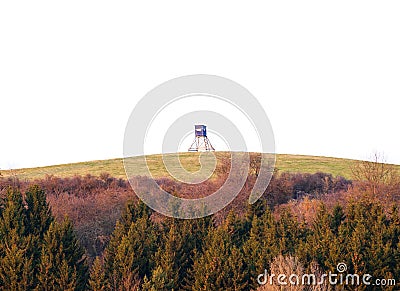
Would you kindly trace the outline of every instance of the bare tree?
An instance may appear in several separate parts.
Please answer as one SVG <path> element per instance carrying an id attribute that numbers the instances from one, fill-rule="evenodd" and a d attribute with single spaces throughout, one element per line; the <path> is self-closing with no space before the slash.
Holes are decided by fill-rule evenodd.
<path id="1" fill-rule="evenodd" d="M 304 267 L 297 257 L 290 256 L 284 256 L 280 255 L 275 257 L 270 266 L 270 274 L 275 276 L 271 278 L 266 283 L 258 288 L 257 291 L 277 291 L 281 290 L 300 291 L 324 291 L 335 290 L 335 286 L 330 286 L 326 280 L 321 285 L 319 281 L 322 277 L 323 273 L 316 262 L 313 262 L 310 267 L 310 274 L 307 274 Z M 285 275 L 287 285 L 281 285 L 277 284 L 276 276 L 280 275 Z M 312 283 L 308 281 L 303 282 L 303 275 L 305 278 L 309 278 L 310 275 L 316 280 Z M 287 282 L 291 277 L 295 278 L 299 280 L 297 284 L 292 284 Z"/>
<path id="2" fill-rule="evenodd" d="M 383 186 L 392 188 L 393 187 L 397 188 L 400 185 L 399 172 L 395 165 L 386 163 L 383 155 L 376 152 L 371 157 L 370 161 L 361 161 L 355 164 L 352 168 L 352 174 L 355 181 L 361 182 L 370 193 L 377 196 L 379 190 Z"/>

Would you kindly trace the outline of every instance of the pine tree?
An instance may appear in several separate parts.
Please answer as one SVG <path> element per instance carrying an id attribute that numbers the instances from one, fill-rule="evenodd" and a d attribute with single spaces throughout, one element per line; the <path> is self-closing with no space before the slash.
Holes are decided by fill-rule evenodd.
<path id="1" fill-rule="evenodd" d="M 66 218 L 63 223 L 52 222 L 48 230 L 45 235 L 41 253 L 41 259 L 39 268 L 38 283 L 38 288 L 44 290 L 51 290 L 55 287 L 62 290 L 64 288 L 76 290 L 86 290 L 87 274 L 87 267 L 83 249 L 81 248 L 73 231 L 71 222 Z"/>
<path id="2" fill-rule="evenodd" d="M 136 243 L 140 245 L 142 240 L 148 234 L 144 233 L 155 226 L 150 221 L 150 215 L 152 211 L 142 202 L 128 201 L 120 219 L 117 221 L 115 229 L 111 236 L 110 241 L 104 253 L 104 268 L 106 276 L 106 282 L 115 289 L 121 283 L 122 277 L 121 272 L 122 268 L 128 268 L 131 272 L 135 269 L 133 265 L 128 267 L 126 266 L 128 258 L 124 258 L 124 256 L 129 256 L 129 254 L 124 252 L 121 246 L 122 242 L 127 248 L 131 244 L 127 238 L 128 234 L 131 229 L 133 224 L 138 228 L 139 223 L 137 223 L 138 220 L 145 221 L 146 230 L 136 236 L 140 239 Z M 150 270 L 147 266 L 145 272 L 149 276 L 150 274 Z M 155 236 L 153 235 L 151 240 L 154 240 Z M 130 235 L 134 235 L 132 231 Z M 121 260 L 126 262 L 122 263 Z M 135 248 L 131 248 L 132 251 Z M 125 240 L 125 242 L 121 241 Z"/>
<path id="3" fill-rule="evenodd" d="M 128 285 L 132 284 L 136 285 L 137 281 L 145 276 L 149 277 L 154 264 L 153 260 L 157 241 L 156 229 L 150 218 L 146 216 L 131 223 L 128 233 L 123 235 L 119 242 L 114 244 L 113 247 L 112 252 L 107 251 L 105 255 L 106 268 L 106 278 L 108 283 L 115 290 L 119 285 L 123 284 Z"/>
<path id="4" fill-rule="evenodd" d="M 331 219 L 331 223 L 330 227 L 332 231 L 335 235 L 338 235 L 339 229 L 339 228 L 345 219 L 345 214 L 343 209 L 340 205 L 336 205 L 333 210 L 333 213 Z"/>
<path id="5" fill-rule="evenodd" d="M 179 290 L 174 287 L 174 282 L 169 279 L 168 276 L 167 272 L 164 271 L 160 265 L 153 270 L 152 275 L 150 280 L 148 280 L 146 276 L 142 285 L 142 289 L 140 290 L 147 291 L 170 291 Z"/>
<path id="6" fill-rule="evenodd" d="M 116 291 L 118 285 L 132 285 L 139 271 L 139 265 L 137 261 L 141 259 L 144 253 L 138 250 L 135 252 L 134 246 L 134 242 L 131 241 L 129 236 L 124 236 L 120 244 L 118 245 L 113 272 L 114 282 L 113 280 L 112 285 Z"/>
<path id="7" fill-rule="evenodd" d="M 256 216 L 252 216 L 251 228 L 249 238 L 243 246 L 243 250 L 249 278 L 250 284 L 253 288 L 257 288 L 258 284 L 256 281 L 257 275 L 264 272 L 265 267 L 266 269 L 279 252 L 279 245 L 277 235 L 276 223 L 269 208 L 266 208 L 261 217 Z"/>
<path id="8" fill-rule="evenodd" d="M 55 277 L 55 281 L 60 290 L 66 291 L 70 291 L 81 290 L 83 290 L 78 287 L 77 280 L 77 272 L 75 267 L 71 268 L 68 264 L 67 259 L 66 261 L 64 257 L 59 268 L 59 277 Z"/>
<path id="9" fill-rule="evenodd" d="M 10 240 L 6 242 L 3 246 L 4 250 L 4 256 L 0 260 L 0 286 L 5 290 L 28 290 L 33 287 L 32 282 L 32 259 L 28 258 L 26 254 L 28 248 L 26 245 L 22 246 L 24 243 L 22 239 L 17 236 L 16 232 L 11 232 L 10 236 L 11 236 Z"/>
<path id="10" fill-rule="evenodd" d="M 293 216 L 289 209 L 283 209 L 280 215 L 280 219 L 277 221 L 276 226 L 277 236 L 279 243 L 280 250 L 281 254 L 293 254 L 295 250 L 297 245 L 304 237 L 302 229 L 297 221 Z"/>
<path id="11" fill-rule="evenodd" d="M 102 291 L 109 290 L 109 285 L 107 284 L 104 270 L 103 265 L 100 258 L 98 257 L 97 256 L 93 263 L 90 273 L 89 285 L 91 290 L 96 291 Z"/>
<path id="12" fill-rule="evenodd" d="M 390 212 L 390 220 L 388 229 L 386 235 L 387 239 L 391 244 L 392 255 L 388 263 L 393 269 L 394 278 L 400 278 L 400 220 L 399 209 L 397 206 L 393 206 Z"/>
<path id="13" fill-rule="evenodd" d="M 0 228 L 0 238 L 4 241 L 9 241 L 14 234 L 20 237 L 24 236 L 25 232 L 24 206 L 23 203 L 22 195 L 19 191 L 15 189 L 9 188 L 6 193 L 6 198 L 4 208 L 1 213 Z M 0 256 L 2 252 L 0 244 Z"/>
<path id="14" fill-rule="evenodd" d="M 229 257 L 227 261 L 227 273 L 228 271 L 227 279 L 227 283 L 228 289 L 236 291 L 243 290 L 250 290 L 249 281 L 249 276 L 246 265 L 244 260 L 244 256 L 241 250 L 235 246 L 233 246 L 230 253 Z"/>
<path id="15" fill-rule="evenodd" d="M 245 224 L 238 217 L 233 211 L 230 211 L 227 216 L 222 225 L 225 231 L 229 234 L 231 242 L 236 246 L 238 246 L 238 247 L 242 245 L 246 239 L 247 234 L 245 231 Z"/>
<path id="16" fill-rule="evenodd" d="M 345 251 L 349 256 L 349 271 L 360 274 L 365 272 L 367 273 L 365 256 L 368 242 L 370 239 L 370 225 L 365 223 L 367 219 L 368 210 L 371 205 L 366 207 L 362 201 L 351 206 L 348 216 L 351 219 L 348 219 L 341 229 L 340 235 L 346 239 L 344 246 L 345 246 Z"/>
<path id="17" fill-rule="evenodd" d="M 182 222 L 176 219 L 172 219 L 164 226 L 169 232 L 164 232 L 160 242 L 162 245 L 158 249 L 155 255 L 155 259 L 156 265 L 152 272 L 150 280 L 144 285 L 145 290 L 150 290 L 156 288 L 155 290 L 178 290 L 183 284 L 185 277 L 186 270 L 188 267 L 188 250 L 190 254 L 190 250 L 185 249 L 185 242 L 180 231 L 177 228 Z"/>
<path id="18" fill-rule="evenodd" d="M 245 277 L 237 274 L 244 271 L 242 257 L 235 248 L 236 248 L 229 239 L 229 234 L 221 226 L 215 230 L 211 231 L 206 239 L 205 245 L 202 254 L 198 256 L 193 265 L 193 275 L 194 281 L 191 287 L 192 290 L 211 290 L 215 291 L 222 290 L 246 290 Z"/>
<path id="19" fill-rule="evenodd" d="M 25 202 L 20 191 L 11 188 L 7 190 L 7 196 L 4 200 L 0 218 L 0 286 L 6 290 L 52 290 L 56 289 L 67 290 L 84 290 L 86 286 L 86 280 L 87 268 L 83 250 L 80 246 L 73 230 L 72 224 L 66 219 L 61 225 L 55 222 L 47 202 L 45 192 L 36 186 L 31 186 L 25 194 Z"/>
<path id="20" fill-rule="evenodd" d="M 310 231 L 305 242 L 300 242 L 298 249 L 297 247 L 296 255 L 304 261 L 309 264 L 315 261 L 319 265 L 332 271 L 336 271 L 336 266 L 339 262 L 343 262 L 346 257 L 343 253 L 344 251 L 340 236 L 338 237 L 339 228 L 343 218 L 341 208 L 335 208 L 334 212 L 334 216 L 331 215 L 323 204 L 321 204 L 320 208 L 311 227 Z"/>
<path id="21" fill-rule="evenodd" d="M 31 288 L 33 279 L 32 272 L 32 259 L 30 250 L 32 241 L 31 236 L 25 236 L 24 209 L 22 194 L 16 189 L 9 188 L 6 194 L 6 198 L 4 202 L 4 208 L 1 213 L 0 224 L 0 237 L 1 241 L 0 246 L 0 285 L 6 290 L 22 290 Z"/>
<path id="22" fill-rule="evenodd" d="M 66 217 L 61 225 L 61 241 L 63 248 L 64 255 L 67 262 L 68 266 L 71 270 L 71 274 L 75 270 L 76 274 L 76 278 L 77 290 L 83 290 L 87 288 L 88 271 L 89 271 L 86 259 L 85 251 L 81 246 L 76 235 L 71 221 Z"/>
<path id="23" fill-rule="evenodd" d="M 130 200 L 132 201 L 128 201 L 123 212 L 119 221 L 122 226 L 124 227 L 125 233 L 127 233 L 130 227 L 132 222 L 136 222 L 138 219 L 143 218 L 149 218 L 152 212 L 152 211 L 146 204 L 139 200 L 138 202 L 136 201 Z"/>
<path id="24" fill-rule="evenodd" d="M 125 227 L 120 221 L 117 221 L 114 231 L 111 235 L 110 240 L 107 247 L 104 252 L 104 267 L 106 278 L 106 282 L 111 286 L 116 286 L 117 277 L 118 269 L 116 268 L 116 264 L 115 259 L 117 255 L 117 251 L 118 247 L 121 243 L 122 239 L 126 234 Z"/>
<path id="25" fill-rule="evenodd" d="M 29 188 L 25 194 L 26 208 L 25 213 L 26 211 L 25 221 L 26 229 L 26 233 L 31 234 L 38 237 L 42 240 L 45 233 L 54 219 L 53 219 L 49 205 L 46 200 L 46 196 L 45 192 L 36 185 Z"/>
<path id="26" fill-rule="evenodd" d="M 32 238 L 32 245 L 28 252 L 29 255 L 32 256 L 33 280 L 34 280 L 33 284 L 36 285 L 37 283 L 38 267 L 40 263 L 40 255 L 42 247 L 41 246 L 43 242 L 43 238 L 45 234 L 54 220 L 48 203 L 46 199 L 46 195 L 44 191 L 36 185 L 29 187 L 25 194 L 25 198 L 26 206 L 24 210 L 25 214 L 25 235 L 30 235 Z"/>

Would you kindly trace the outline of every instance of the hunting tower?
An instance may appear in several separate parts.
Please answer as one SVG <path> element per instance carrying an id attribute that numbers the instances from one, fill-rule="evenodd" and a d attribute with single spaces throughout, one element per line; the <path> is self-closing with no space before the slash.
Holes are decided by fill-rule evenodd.
<path id="1" fill-rule="evenodd" d="M 189 151 L 197 152 L 200 151 L 215 151 L 210 141 L 207 136 L 206 125 L 195 125 L 195 138 L 192 144 L 188 150 Z"/>

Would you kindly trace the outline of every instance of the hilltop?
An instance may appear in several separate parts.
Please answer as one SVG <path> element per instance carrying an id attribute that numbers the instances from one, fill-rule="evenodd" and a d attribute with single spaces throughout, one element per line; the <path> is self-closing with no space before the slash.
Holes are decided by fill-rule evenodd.
<path id="1" fill-rule="evenodd" d="M 44 167 L 28 168 L 9 170 L 2 170 L 0 173 L 4 177 L 16 176 L 21 179 L 31 180 L 44 178 L 47 175 L 53 175 L 59 177 L 71 177 L 75 175 L 79 175 L 84 176 L 88 174 L 95 176 L 99 176 L 103 173 L 109 173 L 112 177 L 125 179 L 126 177 L 122 158 L 116 158 L 118 159 L 99 160 L 75 163 L 48 166 Z M 329 157 L 300 155 L 280 154 L 276 154 L 276 167 L 279 171 L 297 173 L 295 172 L 306 173 L 311 173 L 320 172 L 329 173 L 335 176 L 341 176 L 347 178 L 351 178 L 351 166 L 358 162 L 355 160 Z M 151 173 L 156 178 L 169 176 L 162 162 L 162 155 L 157 155 L 150 155 L 146 156 Z M 199 169 L 199 153 L 179 153 L 180 159 L 183 166 L 189 171 L 195 171 Z M 218 160 L 228 156 L 228 152 L 215 152 Z M 135 175 L 143 175 L 144 169 L 138 166 L 135 170 Z M 171 157 L 177 154 L 169 154 Z"/>

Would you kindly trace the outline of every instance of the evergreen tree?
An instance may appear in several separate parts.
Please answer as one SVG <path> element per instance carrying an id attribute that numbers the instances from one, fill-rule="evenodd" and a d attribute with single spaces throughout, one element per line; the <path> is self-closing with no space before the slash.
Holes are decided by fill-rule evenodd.
<path id="1" fill-rule="evenodd" d="M 170 291 L 179 290 L 175 288 L 176 282 L 175 282 L 168 278 L 169 277 L 168 272 L 165 272 L 161 266 L 158 266 L 153 270 L 152 275 L 150 280 L 149 281 L 145 275 L 144 281 L 142 285 L 142 290 L 145 291 Z"/>
<path id="2" fill-rule="evenodd" d="M 153 244 L 156 238 L 154 230 L 155 227 L 150 220 L 151 210 L 142 202 L 128 201 L 119 221 L 117 221 L 115 229 L 111 236 L 110 241 L 105 251 L 104 258 L 104 268 L 106 276 L 106 281 L 115 291 L 123 278 L 122 274 L 128 272 L 133 279 L 137 274 L 132 272 L 136 272 L 140 269 L 138 262 L 140 259 L 138 254 L 144 245 L 148 246 L 155 252 Z M 141 275 L 150 275 L 151 266 L 144 266 Z M 149 240 L 145 240 L 148 234 L 147 232 L 152 232 L 153 234 L 149 236 Z M 132 259 L 133 255 L 137 256 L 136 259 Z"/>
<path id="3" fill-rule="evenodd" d="M 246 290 L 245 277 L 238 274 L 240 273 L 244 274 L 244 264 L 242 256 L 238 252 L 236 248 L 230 240 L 229 235 L 222 226 L 212 231 L 210 231 L 205 243 L 203 252 L 195 261 L 193 267 L 193 274 L 194 281 L 191 287 L 192 290 Z M 233 256 L 231 260 L 229 256 Z"/>
<path id="4" fill-rule="evenodd" d="M 71 222 L 66 218 L 63 223 L 52 222 L 48 230 L 44 236 L 39 269 L 38 282 L 38 289 L 43 290 L 52 290 L 55 288 L 60 290 L 64 290 L 64 288 L 72 290 L 86 290 L 87 274 L 87 267 L 83 249 L 79 245 L 76 237 L 73 231 Z"/>
<path id="5" fill-rule="evenodd" d="M 45 192 L 36 185 L 34 185 L 27 190 L 25 194 L 26 210 L 25 220 L 26 230 L 25 230 L 27 234 L 31 234 L 38 237 L 42 240 L 45 233 L 54 219 L 53 219 L 49 205 L 46 200 L 46 196 Z"/>
<path id="6" fill-rule="evenodd" d="M 160 245 L 155 255 L 155 260 L 156 264 L 153 270 L 151 277 L 143 287 L 146 290 L 151 290 L 157 288 L 154 290 L 178 290 L 182 287 L 185 280 L 186 271 L 189 267 L 188 263 L 189 263 L 188 255 L 190 254 L 191 250 L 187 248 L 183 235 L 184 228 L 179 228 L 179 224 L 183 226 L 183 221 L 176 219 L 172 219 L 164 226 L 166 229 L 160 241 Z"/>
<path id="7" fill-rule="evenodd" d="M 308 264 L 315 262 L 322 267 L 332 271 L 336 271 L 336 267 L 339 262 L 343 262 L 346 257 L 343 253 L 344 251 L 340 236 L 338 238 L 338 230 L 342 220 L 342 215 L 341 208 L 335 208 L 334 212 L 334 216 L 331 215 L 323 204 L 321 204 L 320 208 L 312 225 L 306 240 L 300 242 L 297 248 L 296 255 Z"/>
<path id="8" fill-rule="evenodd" d="M 283 209 L 280 214 L 280 219 L 276 223 L 276 230 L 277 238 L 279 243 L 280 253 L 283 254 L 293 254 L 295 251 L 297 245 L 305 238 L 303 230 L 300 226 L 296 219 L 288 209 Z"/>
<path id="9" fill-rule="evenodd" d="M 230 253 L 229 257 L 227 261 L 227 283 L 228 289 L 236 291 L 241 290 L 250 290 L 249 279 L 249 275 L 247 271 L 247 267 L 244 259 L 244 255 L 240 249 L 235 246 L 233 246 Z"/>
<path id="10" fill-rule="evenodd" d="M 396 265 L 398 265 L 398 258 L 399 250 L 397 245 L 398 239 L 399 227 L 396 222 L 396 214 L 392 217 L 393 221 L 387 217 L 382 206 L 376 203 L 364 202 L 354 204 L 354 222 L 351 224 L 353 228 L 349 230 L 347 225 L 346 229 L 348 243 L 346 243 L 347 251 L 351 260 L 351 264 L 352 270 L 357 273 L 368 273 L 377 278 L 395 278 L 396 270 Z"/>
<path id="11" fill-rule="evenodd" d="M 55 282 L 59 288 L 59 290 L 68 291 L 83 290 L 85 290 L 78 286 L 78 284 L 77 279 L 78 275 L 75 267 L 71 268 L 68 264 L 67 260 L 63 259 L 61 262 L 61 266 L 59 266 L 59 277 L 55 277 Z"/>
<path id="12" fill-rule="evenodd" d="M 25 290 L 31 288 L 33 279 L 32 273 L 33 271 L 31 251 L 31 245 L 32 241 L 31 236 L 25 236 L 24 209 L 22 194 L 16 189 L 8 188 L 6 194 L 6 198 L 4 202 L 4 208 L 1 213 L 0 226 L 0 237 L 1 241 L 0 246 L 0 285 L 6 290 Z"/>
<path id="13" fill-rule="evenodd" d="M 243 246 L 243 250 L 249 278 L 250 282 L 249 283 L 253 288 L 257 288 L 258 284 L 256 281 L 257 275 L 263 272 L 265 268 L 267 268 L 272 261 L 279 253 L 279 247 L 277 235 L 276 223 L 269 208 L 266 208 L 261 217 L 254 215 L 252 218 L 250 233 L 249 238 Z"/>
<path id="14" fill-rule="evenodd" d="M 32 240 L 32 245 L 28 252 L 29 255 L 32 256 L 32 262 L 34 285 L 38 284 L 37 283 L 38 267 L 40 263 L 40 255 L 42 248 L 43 238 L 45 234 L 48 230 L 51 224 L 54 220 L 48 203 L 46 199 L 46 195 L 44 191 L 36 185 L 29 187 L 25 194 L 25 200 L 26 204 L 25 211 L 25 234 L 31 236 Z"/>
<path id="15" fill-rule="evenodd" d="M 151 220 L 148 214 L 141 212 L 144 216 L 137 218 L 131 217 L 136 220 L 131 223 L 126 234 L 124 224 L 128 222 L 127 218 L 123 223 L 119 222 L 113 235 L 110 244 L 105 253 L 105 262 L 106 280 L 113 290 L 117 290 L 118 286 L 123 284 L 127 286 L 136 286 L 137 282 L 145 276 L 150 277 L 152 269 L 154 265 L 154 255 L 156 251 L 157 241 L 157 229 Z M 129 210 L 128 213 L 137 213 Z"/>
<path id="16" fill-rule="evenodd" d="M 118 246 L 121 244 L 122 239 L 126 234 L 124 225 L 119 221 L 117 221 L 114 231 L 111 235 L 110 240 L 106 249 L 104 252 L 104 268 L 106 276 L 106 281 L 112 286 L 116 286 L 116 275 L 117 271 L 115 265 L 115 260 L 117 253 Z"/>
<path id="17" fill-rule="evenodd" d="M 61 232 L 61 241 L 65 257 L 67 263 L 69 267 L 73 273 L 75 269 L 76 274 L 77 290 L 81 290 L 85 289 L 87 285 L 88 274 L 88 267 L 86 259 L 85 250 L 81 246 L 75 233 L 72 222 L 66 217 L 63 222 L 60 226 Z"/>
<path id="18" fill-rule="evenodd" d="M 17 234 L 16 232 L 10 232 L 10 239 L 4 243 L 3 248 L 4 253 L 0 261 L 0 286 L 4 290 L 28 290 L 33 287 L 32 283 L 33 279 L 32 272 L 32 259 L 27 256 L 28 246 L 24 242 Z"/>
<path id="19" fill-rule="evenodd" d="M 386 236 L 388 240 L 391 244 L 391 249 L 393 252 L 388 264 L 393 267 L 394 278 L 400 278 L 400 220 L 399 209 L 397 206 L 393 206 L 390 212 L 390 220 Z"/>
<path id="20" fill-rule="evenodd" d="M 100 258 L 98 257 L 97 256 L 93 263 L 90 273 L 89 285 L 91 290 L 96 291 L 102 291 L 109 290 L 109 285 L 107 284 L 104 270 L 103 265 Z"/>
<path id="21" fill-rule="evenodd" d="M 366 222 L 374 218 L 368 216 L 369 209 L 373 205 L 365 205 L 364 202 L 360 202 L 349 207 L 348 218 L 340 230 L 340 236 L 345 239 L 344 244 L 345 249 L 344 253 L 348 253 L 348 263 L 349 271 L 359 274 L 364 273 L 368 273 L 368 268 L 366 259 L 368 243 L 371 239 L 371 234 L 370 230 L 371 224 Z"/>
<path id="22" fill-rule="evenodd" d="M 4 241 L 10 241 L 13 236 L 23 237 L 25 233 L 24 205 L 23 204 L 22 194 L 16 189 L 8 188 L 6 193 L 6 197 L 4 205 L 4 209 L 2 210 L 0 224 L 0 238 Z M 0 255 L 3 251 L 0 244 Z"/>
<path id="23" fill-rule="evenodd" d="M 242 245 L 246 240 L 248 236 L 248 232 L 247 230 L 248 226 L 245 220 L 241 219 L 232 211 L 228 213 L 228 214 L 222 225 L 222 226 L 226 232 L 230 235 L 230 239 L 233 244 L 238 247 L 241 247 Z"/>
<path id="24" fill-rule="evenodd" d="M 345 214 L 343 209 L 340 205 L 336 205 L 333 210 L 333 213 L 331 219 L 331 223 L 330 227 L 332 231 L 335 235 L 338 235 L 339 229 L 339 228 L 345 219 Z"/>

